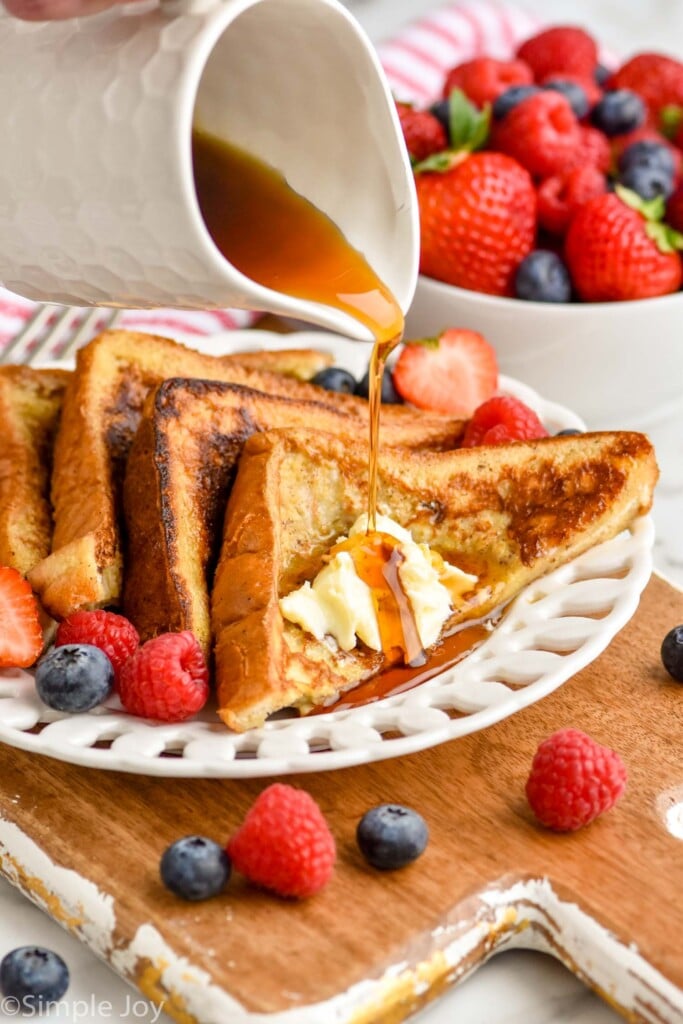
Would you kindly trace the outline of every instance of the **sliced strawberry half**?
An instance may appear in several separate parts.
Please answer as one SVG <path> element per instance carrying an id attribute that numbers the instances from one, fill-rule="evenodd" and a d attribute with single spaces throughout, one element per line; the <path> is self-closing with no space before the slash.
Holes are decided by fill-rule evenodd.
<path id="1" fill-rule="evenodd" d="M 498 381 L 498 367 L 494 349 L 479 333 L 464 329 L 449 329 L 436 338 L 430 338 L 406 343 L 400 354 L 393 371 L 393 381 L 397 391 L 408 402 L 420 408 L 460 417 L 469 417 L 479 405 L 494 394 Z"/>
<path id="2" fill-rule="evenodd" d="M 0 569 L 0 668 L 11 667 L 25 668 L 33 665 L 40 655 L 43 647 L 43 636 L 39 618 L 38 604 L 29 584 L 16 569 L 3 566 Z"/>

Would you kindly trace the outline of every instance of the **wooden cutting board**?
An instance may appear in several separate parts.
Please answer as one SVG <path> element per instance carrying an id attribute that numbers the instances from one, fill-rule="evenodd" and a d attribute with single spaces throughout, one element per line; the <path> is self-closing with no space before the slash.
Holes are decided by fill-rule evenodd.
<path id="1" fill-rule="evenodd" d="M 251 1020 L 273 1024 L 396 1024 L 500 949 L 519 946 L 549 950 L 632 1021 L 683 1023 L 683 687 L 672 682 L 660 665 L 659 648 L 666 631 L 683 620 L 683 594 L 653 578 L 632 621 L 596 662 L 545 700 L 485 731 L 403 759 L 289 780 L 310 790 L 327 815 L 338 842 L 339 864 L 327 890 L 303 904 L 283 901 L 234 880 L 222 896 L 201 904 L 187 904 L 166 893 L 158 879 L 158 861 L 165 846 L 179 836 L 199 832 L 225 841 L 267 781 L 169 780 L 86 770 L 0 746 L 0 865 L 5 876 L 182 1023 L 229 1024 Z M 620 751 L 629 768 L 628 792 L 615 810 L 579 833 L 558 836 L 536 826 L 524 799 L 524 784 L 533 753 L 540 739 L 564 725 L 578 727 Z M 378 873 L 365 865 L 354 844 L 355 825 L 366 809 L 384 800 L 412 805 L 425 816 L 432 834 L 427 851 L 413 866 L 396 873 Z"/>

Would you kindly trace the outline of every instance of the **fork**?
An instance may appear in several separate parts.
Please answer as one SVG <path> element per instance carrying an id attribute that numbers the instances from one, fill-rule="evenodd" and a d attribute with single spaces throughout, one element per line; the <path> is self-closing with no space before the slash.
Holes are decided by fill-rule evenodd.
<path id="1" fill-rule="evenodd" d="M 122 310 L 105 310 L 101 308 L 83 309 L 76 307 L 64 307 L 48 304 L 38 304 L 29 319 L 0 354 L 0 364 L 21 363 L 28 365 L 45 358 L 62 360 L 67 358 L 96 332 L 115 327 L 122 314 Z"/>

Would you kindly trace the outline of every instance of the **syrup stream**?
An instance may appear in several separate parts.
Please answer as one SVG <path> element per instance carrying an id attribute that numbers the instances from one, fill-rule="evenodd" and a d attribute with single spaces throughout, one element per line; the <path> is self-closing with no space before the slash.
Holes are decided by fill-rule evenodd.
<path id="1" fill-rule="evenodd" d="M 351 546 L 357 573 L 371 587 L 376 604 L 383 646 L 389 645 L 384 653 L 398 649 L 408 664 L 424 664 L 425 656 L 420 645 L 412 609 L 401 585 L 397 567 L 396 540 L 376 532 L 382 377 L 388 357 L 403 336 L 403 315 L 396 299 L 359 252 L 352 247 L 331 219 L 293 190 L 280 173 L 238 148 L 195 127 L 192 139 L 195 186 L 201 213 L 213 241 L 225 257 L 244 275 L 267 287 L 298 298 L 314 301 L 344 311 L 369 328 L 375 339 L 369 370 L 369 414 L 368 527 L 364 546 Z"/>

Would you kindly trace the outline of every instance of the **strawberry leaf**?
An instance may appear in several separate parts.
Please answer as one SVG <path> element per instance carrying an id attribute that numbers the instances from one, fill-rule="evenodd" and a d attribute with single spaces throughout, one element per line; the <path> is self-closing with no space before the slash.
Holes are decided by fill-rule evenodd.
<path id="1" fill-rule="evenodd" d="M 421 346 L 430 349 L 439 349 L 440 335 L 437 336 L 430 336 L 418 339 L 411 339 L 404 344 L 408 345 Z"/>
<path id="2" fill-rule="evenodd" d="M 456 150 L 463 149 L 472 152 L 482 147 L 488 139 L 491 116 L 491 107 L 489 103 L 481 110 L 474 105 L 460 89 L 454 89 L 449 95 L 449 135 L 451 148 Z"/>
<path id="3" fill-rule="evenodd" d="M 615 193 L 624 204 L 640 213 L 647 222 L 656 224 L 662 220 L 665 212 L 665 200 L 663 196 L 659 195 L 649 200 L 644 199 L 637 193 L 619 184 L 615 185 Z"/>
<path id="4" fill-rule="evenodd" d="M 432 172 L 445 173 L 464 161 L 468 155 L 468 151 L 462 150 L 445 150 L 441 152 L 433 154 L 423 160 L 418 162 L 413 165 L 413 171 L 416 173 L 431 171 Z"/>
<path id="5" fill-rule="evenodd" d="M 665 223 L 648 221 L 645 225 L 645 231 L 649 238 L 656 244 L 661 253 L 672 253 L 678 251 L 683 250 L 683 234 L 677 231 Z"/>

